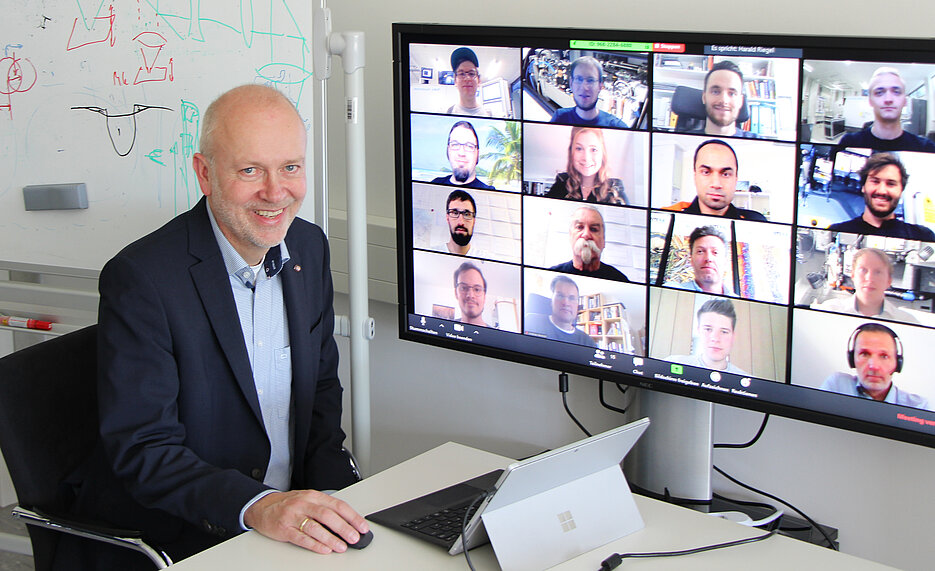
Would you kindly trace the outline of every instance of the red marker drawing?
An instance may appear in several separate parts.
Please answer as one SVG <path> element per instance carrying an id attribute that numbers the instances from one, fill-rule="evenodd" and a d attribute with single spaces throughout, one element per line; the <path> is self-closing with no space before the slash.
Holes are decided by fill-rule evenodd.
<path id="1" fill-rule="evenodd" d="M 52 326 L 52 322 L 43 321 L 34 319 L 9 316 L 0 316 L 0 325 L 14 327 L 42 330 L 51 330 Z"/>

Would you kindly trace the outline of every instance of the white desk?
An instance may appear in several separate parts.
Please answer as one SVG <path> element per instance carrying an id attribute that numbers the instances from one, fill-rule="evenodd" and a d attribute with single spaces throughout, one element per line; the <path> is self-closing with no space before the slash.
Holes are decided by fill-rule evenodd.
<path id="1" fill-rule="evenodd" d="M 370 546 L 362 550 L 349 550 L 345 554 L 318 555 L 289 544 L 276 542 L 253 532 L 248 532 L 173 566 L 177 571 L 254 571 L 258 569 L 301 570 L 312 568 L 316 570 L 396 569 L 419 570 L 467 569 L 463 556 L 449 556 L 443 549 L 371 522 L 374 538 Z M 384 471 L 339 492 L 337 496 L 347 501 L 363 515 L 507 465 L 511 459 L 453 443 L 448 443 Z M 636 495 L 636 501 L 646 525 L 643 530 L 582 555 L 552 569 L 592 571 L 600 568 L 600 562 L 612 553 L 678 550 L 753 536 L 764 532 L 686 509 Z M 891 568 L 778 535 L 762 542 L 682 557 L 646 559 L 627 559 L 619 569 L 631 571 L 670 569 L 725 569 L 748 568 L 766 569 L 879 570 Z M 494 554 L 489 544 L 471 551 L 472 562 L 478 570 L 499 570 Z"/>

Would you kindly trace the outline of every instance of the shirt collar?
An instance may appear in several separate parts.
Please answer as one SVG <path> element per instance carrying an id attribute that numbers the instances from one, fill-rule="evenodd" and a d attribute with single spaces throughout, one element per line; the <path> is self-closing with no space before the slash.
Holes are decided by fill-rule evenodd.
<path id="1" fill-rule="evenodd" d="M 255 287 L 255 276 L 250 266 L 242 257 L 228 240 L 219 227 L 209 204 L 207 210 L 210 223 L 221 252 L 228 275 L 235 277 L 247 287 L 251 288 Z M 267 278 L 275 277 L 290 258 L 286 244 L 282 241 L 268 250 L 263 261 L 263 265 Z"/>

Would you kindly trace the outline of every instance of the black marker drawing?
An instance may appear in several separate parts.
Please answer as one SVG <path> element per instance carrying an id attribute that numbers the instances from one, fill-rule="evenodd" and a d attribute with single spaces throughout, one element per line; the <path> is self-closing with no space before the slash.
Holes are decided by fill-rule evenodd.
<path id="1" fill-rule="evenodd" d="M 95 106 L 80 106 L 72 107 L 73 111 L 82 109 L 101 114 L 105 117 L 109 137 L 116 153 L 120 156 L 127 156 L 132 149 L 135 142 L 137 128 L 136 115 L 148 109 L 160 109 L 172 111 L 172 109 L 167 107 L 134 104 L 132 112 L 119 114 L 109 114 L 107 109 Z"/>

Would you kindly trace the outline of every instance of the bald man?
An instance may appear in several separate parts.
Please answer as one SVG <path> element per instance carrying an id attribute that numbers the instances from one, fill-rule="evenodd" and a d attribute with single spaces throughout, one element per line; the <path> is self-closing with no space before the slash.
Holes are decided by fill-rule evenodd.
<path id="1" fill-rule="evenodd" d="M 276 90 L 248 84 L 222 94 L 204 113 L 199 152 L 192 161 L 204 198 L 192 209 L 122 250 L 104 267 L 100 279 L 99 348 L 99 393 L 102 442 L 79 493 L 79 510 L 125 528 L 142 530 L 144 538 L 179 560 L 252 528 L 264 535 L 320 553 L 341 552 L 370 530 L 363 517 L 345 503 L 317 490 L 338 489 L 356 481 L 342 446 L 345 436 L 340 427 L 342 389 L 337 376 L 338 352 L 333 337 L 332 289 L 327 241 L 321 229 L 296 217 L 306 193 L 306 129 L 293 104 Z M 97 553 L 80 556 L 103 569 L 147 568 L 102 544 Z"/>

